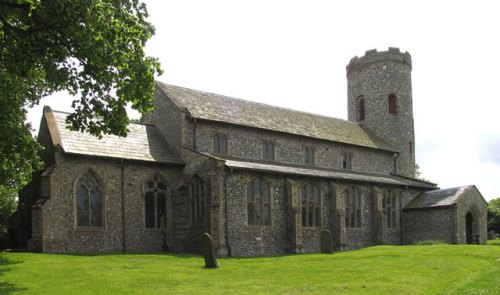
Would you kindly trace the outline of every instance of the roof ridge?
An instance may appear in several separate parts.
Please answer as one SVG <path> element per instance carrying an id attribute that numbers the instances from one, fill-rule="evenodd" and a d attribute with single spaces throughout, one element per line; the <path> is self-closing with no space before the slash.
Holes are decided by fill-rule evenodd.
<path id="1" fill-rule="evenodd" d="M 312 115 L 313 116 L 322 117 L 328 119 L 332 119 L 356 125 L 362 127 L 361 124 L 344 119 L 320 114 L 309 112 L 298 110 L 292 108 L 263 103 L 264 102 L 259 102 L 251 100 L 240 98 L 235 97 L 217 93 L 200 90 L 182 86 L 174 85 L 163 82 L 157 80 L 156 82 L 163 84 L 164 86 L 178 88 L 186 90 L 198 92 L 204 94 L 217 96 L 222 97 L 229 99 L 240 101 L 247 103 L 257 104 L 260 105 L 290 111 L 302 114 Z"/>
<path id="2" fill-rule="evenodd" d="M 51 109 L 50 106 L 44 106 L 44 108 L 47 107 L 49 108 L 49 111 L 58 113 L 63 114 L 70 115 L 71 113 L 69 112 L 58 110 Z M 145 125 L 152 126 L 156 127 L 156 125 L 148 123 L 135 122 L 131 122 L 129 117 L 129 126 L 130 124 L 141 125 Z"/>

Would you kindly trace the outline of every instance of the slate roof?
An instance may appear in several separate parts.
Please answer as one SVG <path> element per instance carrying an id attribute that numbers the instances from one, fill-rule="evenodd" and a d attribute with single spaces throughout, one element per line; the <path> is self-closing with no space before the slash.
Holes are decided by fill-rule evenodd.
<path id="1" fill-rule="evenodd" d="M 432 208 L 439 207 L 448 207 L 452 206 L 457 203 L 460 199 L 473 185 L 469 186 L 466 186 L 446 189 L 436 190 L 425 192 L 420 194 L 416 197 L 404 208 L 405 210 L 416 209 Z"/>
<path id="2" fill-rule="evenodd" d="M 160 89 L 182 110 L 186 111 L 194 118 L 246 126 L 264 129 L 331 141 L 344 143 L 394 152 L 396 149 L 385 141 L 360 125 L 349 121 L 268 105 L 190 89 L 166 84 L 161 82 L 156 82 Z"/>
<path id="3" fill-rule="evenodd" d="M 129 123 L 129 133 L 127 137 L 121 137 L 114 135 L 105 135 L 100 139 L 87 133 L 78 132 L 72 131 L 66 128 L 65 118 L 69 114 L 57 111 L 53 111 L 48 107 L 44 107 L 44 113 L 54 145 L 59 145 L 65 153 L 123 159 L 176 164 L 182 164 L 183 162 L 173 149 L 166 142 L 157 128 L 152 125 Z"/>
<path id="4" fill-rule="evenodd" d="M 245 161 L 235 160 L 225 160 L 225 166 L 232 169 L 236 169 L 267 172 L 280 174 L 293 175 L 324 178 L 340 180 L 344 180 L 394 185 L 406 186 L 430 189 L 436 189 L 435 185 L 431 183 L 390 175 L 357 172 L 350 170 L 342 170 L 321 168 L 305 167 L 286 165 Z"/>

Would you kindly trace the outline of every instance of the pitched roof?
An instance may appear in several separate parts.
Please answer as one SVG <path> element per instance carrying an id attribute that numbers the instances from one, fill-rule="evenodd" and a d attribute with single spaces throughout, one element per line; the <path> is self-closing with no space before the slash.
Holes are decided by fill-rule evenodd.
<path id="1" fill-rule="evenodd" d="M 389 175 L 357 172 L 350 170 L 343 170 L 314 167 L 302 167 L 295 165 L 274 164 L 248 161 L 225 159 L 225 166 L 229 168 L 234 169 L 267 172 L 278 174 L 294 175 L 343 180 L 383 184 L 415 187 L 427 189 L 435 189 L 436 185 L 429 183 L 400 177 L 393 175 Z"/>
<path id="2" fill-rule="evenodd" d="M 96 137 L 87 133 L 78 132 L 67 129 L 65 119 L 68 114 L 63 112 L 53 111 L 48 107 L 44 107 L 44 115 L 48 125 L 53 143 L 60 146 L 65 153 L 114 158 L 152 162 L 178 164 L 182 164 L 183 162 L 173 149 L 169 146 L 155 126 L 149 125 L 129 123 L 129 132 L 127 137 L 121 137 L 114 135 L 103 135 L 102 140 Z"/>
<path id="3" fill-rule="evenodd" d="M 159 87 L 180 109 L 188 112 L 194 118 L 246 126 L 304 136 L 331 141 L 390 151 L 396 151 L 396 149 L 385 141 L 360 125 L 355 123 L 340 119 L 313 114 L 229 97 L 166 84 L 157 81 Z"/>
<path id="4" fill-rule="evenodd" d="M 457 203 L 464 194 L 472 187 L 472 186 L 467 186 L 445 189 L 428 191 L 420 194 L 411 201 L 404 209 L 419 209 L 441 207 L 448 207 L 453 205 Z"/>

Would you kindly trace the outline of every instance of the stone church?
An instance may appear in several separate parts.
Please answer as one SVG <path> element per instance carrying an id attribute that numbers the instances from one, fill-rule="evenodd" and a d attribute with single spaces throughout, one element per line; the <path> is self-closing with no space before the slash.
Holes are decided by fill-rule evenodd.
<path id="1" fill-rule="evenodd" d="M 140 124 L 130 124 L 130 134 L 124 138 L 108 135 L 100 140 L 90 135 L 68 130 L 65 126 L 66 113 L 44 108 L 38 139 L 45 148 L 42 157 L 46 164 L 44 171 L 35 178 L 31 219 L 32 227 L 29 250 L 46 252 L 198 252 L 202 232 L 211 233 L 220 256 L 253 256 L 320 252 L 320 231 L 330 230 L 337 251 L 382 244 L 401 245 L 429 239 L 437 239 L 453 244 L 486 242 L 486 203 L 475 185 L 441 190 L 435 184 L 415 178 L 415 146 L 411 80 L 411 56 L 394 48 L 381 52 L 371 50 L 361 57 L 354 57 L 347 66 L 348 92 L 348 120 L 327 117 L 170 85 L 157 82 L 155 92 L 155 110 L 143 116 Z"/>

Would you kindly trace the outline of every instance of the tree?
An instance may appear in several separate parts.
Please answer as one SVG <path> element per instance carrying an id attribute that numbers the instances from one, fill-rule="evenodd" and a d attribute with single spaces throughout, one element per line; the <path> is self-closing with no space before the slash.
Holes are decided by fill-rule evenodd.
<path id="1" fill-rule="evenodd" d="M 500 233 L 500 198 L 495 198 L 497 199 L 493 199 L 488 202 L 488 231 L 493 230 L 497 233 Z"/>
<path id="2" fill-rule="evenodd" d="M 41 148 L 31 136 L 31 126 L 25 123 L 26 109 L 38 103 L 41 98 L 57 91 L 65 90 L 76 97 L 73 101 L 74 112 L 68 117 L 67 122 L 72 130 L 85 131 L 97 136 L 108 133 L 126 137 L 128 121 L 125 108 L 128 105 L 142 113 L 151 109 L 155 74 L 161 74 L 159 62 L 153 58 L 145 56 L 143 49 L 147 40 L 154 34 L 154 27 L 146 21 L 148 15 L 145 5 L 137 0 L 0 0 L 0 194 L 1 200 L 11 198 L 12 194 L 4 192 L 16 191 L 29 181 L 33 170 L 43 167 L 38 155 Z"/>

